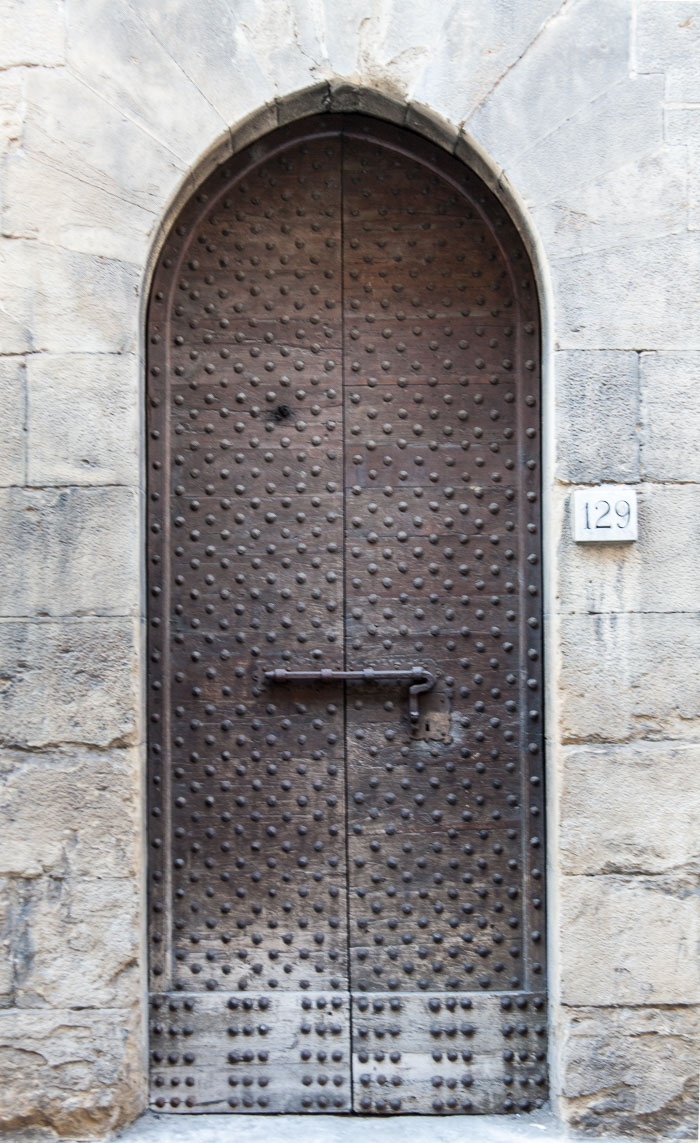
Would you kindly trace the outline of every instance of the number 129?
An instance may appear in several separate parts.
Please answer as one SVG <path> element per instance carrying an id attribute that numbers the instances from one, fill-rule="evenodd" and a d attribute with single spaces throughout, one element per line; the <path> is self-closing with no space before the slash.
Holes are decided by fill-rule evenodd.
<path id="1" fill-rule="evenodd" d="M 630 522 L 631 514 L 631 507 L 629 502 L 625 500 L 619 500 L 614 505 L 614 509 L 611 508 L 611 503 L 607 500 L 602 499 L 593 505 L 585 502 L 585 521 L 587 530 L 600 529 L 610 529 L 615 526 L 620 529 L 626 528 Z M 616 518 L 604 523 L 610 517 L 613 510 Z M 591 525 L 591 515 L 593 516 L 595 522 Z"/>

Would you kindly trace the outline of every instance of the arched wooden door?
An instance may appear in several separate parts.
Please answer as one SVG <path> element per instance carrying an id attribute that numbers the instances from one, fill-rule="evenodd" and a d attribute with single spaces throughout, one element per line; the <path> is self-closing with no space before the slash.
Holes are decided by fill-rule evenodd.
<path id="1" fill-rule="evenodd" d="M 183 210 L 158 260 L 148 315 L 150 822 L 152 1085 L 154 1107 L 183 1111 L 418 1113 L 509 1112 L 541 1104 L 545 1087 L 538 303 L 531 268 L 514 225 L 476 176 L 447 153 L 406 131 L 362 117 L 326 115 L 274 132 L 217 170 Z"/>

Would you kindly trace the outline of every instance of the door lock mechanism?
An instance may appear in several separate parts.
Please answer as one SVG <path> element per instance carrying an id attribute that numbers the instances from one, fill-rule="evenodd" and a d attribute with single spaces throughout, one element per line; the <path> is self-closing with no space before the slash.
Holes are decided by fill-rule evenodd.
<path id="1" fill-rule="evenodd" d="M 406 669 L 377 670 L 373 668 L 366 668 L 358 670 L 340 670 L 325 668 L 313 671 L 297 671 L 284 668 L 269 669 L 264 671 L 264 677 L 269 681 L 278 683 L 311 681 L 322 682 L 353 681 L 392 681 L 409 683 L 409 718 L 413 727 L 420 722 L 419 695 L 432 689 L 436 680 L 433 674 L 421 666 L 414 666 Z"/>

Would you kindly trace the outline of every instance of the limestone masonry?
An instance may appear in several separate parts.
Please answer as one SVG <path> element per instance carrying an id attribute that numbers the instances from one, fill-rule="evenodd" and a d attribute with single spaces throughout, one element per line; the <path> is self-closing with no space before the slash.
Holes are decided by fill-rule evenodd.
<path id="1" fill-rule="evenodd" d="M 343 0 L 6 0 L 0 15 L 0 342 L 2 609 L 0 613 L 0 934 L 0 1127 L 12 1141 L 35 1127 L 43 1138 L 103 1138 L 144 1111 L 147 1087 L 145 894 L 144 395 L 145 309 L 155 260 L 177 211 L 217 164 L 275 127 L 305 116 L 355 110 L 408 126 L 471 165 L 500 198 L 523 235 L 537 274 L 543 323 L 544 575 L 551 1103 L 554 1114 L 577 1131 L 652 1139 L 691 1139 L 697 1132 L 700 977 L 698 888 L 700 808 L 700 0 Z M 575 545 L 570 535 L 569 493 L 599 482 L 630 484 L 639 492 L 640 539 L 632 545 Z"/>

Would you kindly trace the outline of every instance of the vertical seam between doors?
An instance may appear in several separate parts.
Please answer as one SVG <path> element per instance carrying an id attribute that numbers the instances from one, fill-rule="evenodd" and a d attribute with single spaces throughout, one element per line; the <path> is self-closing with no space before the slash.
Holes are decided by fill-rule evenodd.
<path id="1" fill-rule="evenodd" d="M 344 194 L 345 169 L 344 164 L 344 123 L 339 134 L 340 202 L 339 230 L 340 234 L 340 288 L 341 380 L 341 464 L 343 528 L 342 578 L 343 664 L 347 670 L 347 505 L 346 466 L 346 362 L 345 339 Z M 344 736 L 343 746 L 345 793 L 345 830 L 346 886 L 345 898 L 349 1049 L 348 1069 L 350 1088 L 350 1112 L 354 1114 L 354 1082 L 353 1005 L 351 972 L 350 915 L 350 844 L 349 817 L 348 720 L 347 714 L 348 692 L 347 684 L 343 684 L 343 714 Z"/>

